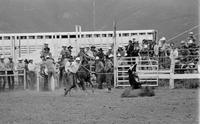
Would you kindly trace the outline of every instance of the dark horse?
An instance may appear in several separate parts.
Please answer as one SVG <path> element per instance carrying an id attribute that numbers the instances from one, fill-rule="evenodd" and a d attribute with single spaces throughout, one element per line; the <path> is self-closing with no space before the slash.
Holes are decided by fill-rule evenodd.
<path id="1" fill-rule="evenodd" d="M 90 78 L 90 64 L 89 66 L 88 61 L 84 60 L 81 62 L 81 64 L 75 76 L 76 78 L 74 82 L 73 80 L 73 83 L 70 87 L 69 89 L 65 89 L 65 97 L 71 90 L 71 89 L 75 88 L 77 86 L 82 87 L 80 88 L 84 91 L 86 91 L 85 84 L 87 81 L 92 87 L 92 92 L 94 92 L 93 87 L 94 89 L 94 86 L 91 81 Z M 78 84 L 76 79 L 80 80 L 79 81 L 79 82 Z"/>

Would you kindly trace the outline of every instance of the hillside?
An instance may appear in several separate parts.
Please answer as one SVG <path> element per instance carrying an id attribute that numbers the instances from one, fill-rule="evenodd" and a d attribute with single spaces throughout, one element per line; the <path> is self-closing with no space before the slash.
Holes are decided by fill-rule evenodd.
<path id="1" fill-rule="evenodd" d="M 152 29 L 158 29 L 160 37 L 164 35 L 168 38 L 172 37 L 176 34 L 180 33 L 198 24 L 198 0 L 96 0 L 95 9 L 95 30 L 113 30 L 113 20 L 117 21 L 117 30 Z M 81 25 L 83 30 L 87 31 L 89 30 L 93 30 L 93 0 L 0 0 L 0 32 L 44 32 L 67 31 L 74 31 L 77 24 Z M 194 30 L 196 34 L 197 30 Z"/>

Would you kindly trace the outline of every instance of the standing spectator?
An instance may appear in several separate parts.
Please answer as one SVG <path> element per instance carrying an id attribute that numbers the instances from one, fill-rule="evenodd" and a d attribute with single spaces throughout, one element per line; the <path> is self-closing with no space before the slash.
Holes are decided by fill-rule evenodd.
<path id="1" fill-rule="evenodd" d="M 25 64 L 23 62 L 22 58 L 19 58 L 18 61 L 17 66 L 17 70 L 19 75 L 18 76 L 18 82 L 21 87 L 24 83 L 24 76 L 21 74 L 24 74 L 25 68 Z"/>
<path id="2" fill-rule="evenodd" d="M 98 88 L 100 89 L 104 88 L 102 86 L 103 82 L 103 78 L 104 64 L 103 63 L 97 55 L 96 60 L 95 70 L 96 74 L 96 81 L 98 85 Z"/>
<path id="3" fill-rule="evenodd" d="M 112 60 L 113 56 L 111 55 L 107 56 L 106 57 L 106 58 L 104 70 L 106 74 L 106 80 L 107 86 L 109 93 L 111 90 L 111 85 L 113 80 L 113 76 L 114 72 L 113 74 L 114 68 L 113 70 L 114 66 Z"/>
<path id="4" fill-rule="evenodd" d="M 48 89 L 48 75 L 46 71 L 45 70 L 46 66 L 45 61 L 46 61 L 44 57 L 41 57 L 42 61 L 40 64 L 40 74 L 43 78 L 43 82 L 44 84 L 43 90 L 47 91 Z"/>
<path id="5" fill-rule="evenodd" d="M 6 77 L 2 75 L 5 75 L 6 67 L 5 63 L 4 62 L 4 58 L 3 54 L 0 58 L 0 76 L 1 74 L 0 79 L 0 91 L 5 89 L 1 86 L 6 82 Z"/>
<path id="6" fill-rule="evenodd" d="M 14 63 L 12 57 L 9 57 L 9 61 L 6 65 L 7 70 L 7 74 L 11 76 L 9 76 L 7 77 L 8 81 L 7 79 L 8 82 L 8 84 L 10 91 L 12 89 L 13 91 L 14 87 Z M 6 81 L 3 86 L 4 90 L 5 88 Z"/>
<path id="7" fill-rule="evenodd" d="M 35 69 L 36 71 L 36 65 L 34 64 L 32 59 L 29 60 L 28 69 L 28 74 L 27 72 L 29 79 L 28 77 L 29 81 L 29 84 L 28 82 L 29 86 L 28 87 L 32 89 L 33 89 L 35 84 L 36 84 L 37 79 Z"/>

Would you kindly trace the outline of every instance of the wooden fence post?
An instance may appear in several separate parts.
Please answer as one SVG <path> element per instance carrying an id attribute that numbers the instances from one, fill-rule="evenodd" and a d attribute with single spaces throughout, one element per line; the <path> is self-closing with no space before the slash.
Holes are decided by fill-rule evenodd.
<path id="1" fill-rule="evenodd" d="M 37 77 L 36 75 L 37 79 L 37 90 L 39 93 L 39 80 L 40 82 L 39 77 L 39 72 L 37 71 L 36 73 Z"/>
<path id="2" fill-rule="evenodd" d="M 26 70 L 24 68 L 24 90 L 26 90 L 27 83 L 26 76 Z"/>
<path id="3" fill-rule="evenodd" d="M 175 62 L 175 58 L 173 57 L 171 57 L 171 61 L 170 72 L 170 78 L 169 87 L 170 89 L 174 89 L 174 74 Z"/>

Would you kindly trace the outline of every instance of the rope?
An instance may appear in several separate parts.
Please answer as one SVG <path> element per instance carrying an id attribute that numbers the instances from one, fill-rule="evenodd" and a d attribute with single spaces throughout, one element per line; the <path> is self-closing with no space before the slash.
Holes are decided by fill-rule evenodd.
<path id="1" fill-rule="evenodd" d="M 197 25 L 193 27 L 192 28 L 185 31 L 169 39 L 168 42 L 186 33 L 200 26 L 198 25 Z"/>

